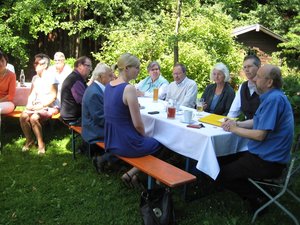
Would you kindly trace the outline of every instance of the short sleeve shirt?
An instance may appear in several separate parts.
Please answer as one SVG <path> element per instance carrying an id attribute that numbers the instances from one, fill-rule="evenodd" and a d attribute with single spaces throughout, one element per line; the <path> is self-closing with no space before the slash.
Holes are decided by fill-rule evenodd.
<path id="1" fill-rule="evenodd" d="M 284 164 L 288 163 L 290 159 L 290 152 L 292 144 L 293 139 L 294 125 L 294 121 L 292 109 L 290 104 L 287 98 L 283 93 L 283 92 L 277 89 L 273 89 L 265 93 L 260 96 L 261 103 L 254 116 L 253 120 L 253 129 L 258 130 L 267 130 L 268 133 L 264 141 L 258 141 L 250 140 L 248 144 L 249 152 L 257 155 L 261 158 L 267 161 L 276 162 Z"/>

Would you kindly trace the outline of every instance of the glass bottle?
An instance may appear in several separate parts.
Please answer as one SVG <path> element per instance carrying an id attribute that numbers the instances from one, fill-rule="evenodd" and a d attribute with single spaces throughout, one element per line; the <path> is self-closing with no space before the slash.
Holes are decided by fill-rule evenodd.
<path id="1" fill-rule="evenodd" d="M 22 68 L 20 75 L 20 86 L 23 87 L 25 86 L 25 76 L 24 71 Z"/>

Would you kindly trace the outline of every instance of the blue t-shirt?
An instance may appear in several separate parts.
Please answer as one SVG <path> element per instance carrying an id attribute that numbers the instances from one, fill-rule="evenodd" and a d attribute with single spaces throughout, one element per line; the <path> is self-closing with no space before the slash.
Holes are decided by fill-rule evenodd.
<path id="1" fill-rule="evenodd" d="M 220 95 L 217 95 L 215 94 L 212 100 L 210 107 L 208 111 L 211 113 L 214 113 L 215 109 L 220 97 Z"/>
<path id="2" fill-rule="evenodd" d="M 285 164 L 289 162 L 290 158 L 290 152 L 292 144 L 293 139 L 294 125 L 294 121 L 292 109 L 290 104 L 287 98 L 280 89 L 273 89 L 265 93 L 260 96 L 260 100 L 261 102 L 259 107 L 255 113 L 253 120 L 253 130 L 265 130 L 269 131 L 264 141 L 258 141 L 250 140 L 248 144 L 249 153 L 250 152 L 257 155 L 264 160 L 274 162 Z"/>

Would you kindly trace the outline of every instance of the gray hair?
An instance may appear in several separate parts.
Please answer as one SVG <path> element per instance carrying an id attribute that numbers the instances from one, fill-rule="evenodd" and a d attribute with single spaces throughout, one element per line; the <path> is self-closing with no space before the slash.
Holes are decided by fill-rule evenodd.
<path id="1" fill-rule="evenodd" d="M 65 59 L 65 57 L 64 53 L 60 52 L 56 52 L 54 55 L 54 60 L 56 57 L 60 59 Z"/>
<path id="2" fill-rule="evenodd" d="M 225 64 L 223 63 L 219 63 L 215 64 L 211 71 L 210 75 L 210 79 L 213 80 L 213 72 L 215 69 L 220 71 L 224 74 L 225 78 L 224 81 L 227 82 L 229 81 L 230 77 L 229 70 Z"/>
<path id="3" fill-rule="evenodd" d="M 102 75 L 108 72 L 112 71 L 112 70 L 107 64 L 103 63 L 98 63 L 92 73 L 92 79 L 94 80 L 98 79 Z"/>
<path id="4" fill-rule="evenodd" d="M 147 67 L 147 68 L 148 73 L 154 66 L 158 66 L 158 67 L 160 71 L 160 66 L 158 62 L 154 61 L 152 61 L 152 63 L 151 61 Z"/>

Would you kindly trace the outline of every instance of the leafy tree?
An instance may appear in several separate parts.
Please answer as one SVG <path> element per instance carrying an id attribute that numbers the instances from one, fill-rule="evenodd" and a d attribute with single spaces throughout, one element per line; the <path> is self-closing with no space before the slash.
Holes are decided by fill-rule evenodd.
<path id="1" fill-rule="evenodd" d="M 217 62 L 221 61 L 228 65 L 233 74 L 238 74 L 241 65 L 242 55 L 241 49 L 231 38 L 231 22 L 229 17 L 222 13 L 220 7 L 201 8 L 200 5 L 189 4 L 183 6 L 182 15 L 182 22 L 181 29 L 178 36 L 179 54 L 179 61 L 187 65 L 188 71 L 188 76 L 196 81 L 199 86 L 200 91 L 203 91 L 209 81 L 209 75 L 211 67 Z M 172 12 L 162 12 L 159 17 L 149 19 L 147 23 L 131 21 L 116 30 L 110 32 L 100 51 L 94 54 L 97 60 L 113 64 L 122 53 L 126 52 L 130 52 L 136 55 L 141 59 L 142 65 L 141 77 L 137 80 L 147 77 L 146 66 L 150 61 L 155 60 L 160 62 L 162 69 L 162 73 L 169 81 L 173 80 L 171 73 L 173 65 L 173 59 L 174 31 L 176 16 L 176 8 L 174 7 Z"/>

